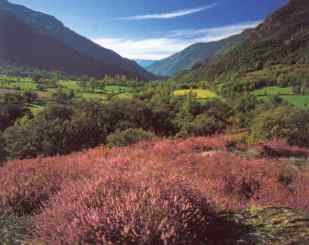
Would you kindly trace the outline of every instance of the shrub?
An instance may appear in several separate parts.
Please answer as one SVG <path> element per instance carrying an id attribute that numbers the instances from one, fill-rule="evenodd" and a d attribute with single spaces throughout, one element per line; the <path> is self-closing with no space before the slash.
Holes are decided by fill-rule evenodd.
<path id="1" fill-rule="evenodd" d="M 61 89 L 57 89 L 51 96 L 52 100 L 57 103 L 62 104 L 67 104 L 71 103 L 75 96 L 74 91 L 70 90 L 70 92 L 65 91 Z"/>
<path id="2" fill-rule="evenodd" d="M 11 126 L 14 125 L 15 121 L 19 118 L 21 118 L 27 114 L 30 114 L 30 112 L 25 106 L 22 101 L 1 101 L 1 98 L 0 101 L 0 131 L 2 131 Z"/>
<path id="3" fill-rule="evenodd" d="M 77 154 L 39 159 L 8 162 L 0 171 L 0 185 L 7 188 L 0 188 L 0 210 L 11 210 L 15 215 L 36 214 L 33 218 L 35 239 L 47 244 L 127 244 L 206 244 L 236 244 L 240 239 L 237 234 L 232 241 L 229 234 L 238 226 L 235 222 L 229 223 L 219 217 L 220 211 L 232 211 L 252 206 L 265 207 L 285 207 L 309 210 L 309 171 L 307 166 L 298 167 L 280 159 L 258 159 L 239 156 L 226 152 L 230 142 L 230 137 L 219 136 L 206 138 L 196 138 L 142 142 L 128 147 L 100 148 Z"/>
<path id="4" fill-rule="evenodd" d="M 216 117 L 208 115 L 207 113 L 199 115 L 192 122 L 186 125 L 182 128 L 182 130 L 179 135 L 182 135 L 184 132 L 184 135 L 189 136 L 208 136 L 210 135 L 222 133 L 227 127 L 227 126 L 226 122 L 216 118 Z"/>
<path id="5" fill-rule="evenodd" d="M 151 132 L 146 131 L 142 129 L 130 129 L 122 131 L 113 133 L 107 137 L 107 144 L 111 147 L 116 147 L 114 146 L 120 147 L 127 146 L 131 144 L 134 144 L 140 141 L 148 141 L 152 139 L 155 135 Z"/>
<path id="6" fill-rule="evenodd" d="M 309 146 L 309 138 L 307 137 L 309 134 L 309 112 L 286 106 L 282 106 L 263 112 L 256 116 L 251 126 L 252 132 L 253 137 L 263 140 L 270 140 L 275 138 L 280 139 L 285 139 L 288 143 L 292 145 L 303 146 Z"/>
<path id="7" fill-rule="evenodd" d="M 29 226 L 31 226 L 29 219 L 25 218 L 21 218 L 8 213 L 4 213 L 0 211 L 0 244 L 9 244 L 20 245 L 25 244 L 26 239 L 29 237 Z"/>
<path id="8" fill-rule="evenodd" d="M 27 91 L 23 93 L 23 96 L 26 103 L 32 103 L 38 99 L 38 94 L 34 92 Z"/>
<path id="9" fill-rule="evenodd" d="M 115 99 L 104 105 L 105 115 L 105 121 L 108 126 L 108 133 L 112 133 L 118 130 L 125 130 L 131 128 L 147 128 L 146 125 L 149 127 L 151 123 L 152 113 L 150 109 L 146 105 L 144 102 L 136 99 Z"/>
<path id="10" fill-rule="evenodd" d="M 45 119 L 47 118 L 35 118 L 37 119 L 31 120 L 24 125 L 17 125 L 13 127 L 8 128 L 4 133 L 5 140 L 7 144 L 7 150 L 9 154 L 10 158 L 17 159 L 22 159 L 35 157 L 41 155 L 45 156 L 68 153 L 67 148 L 66 142 L 67 134 L 67 129 L 68 121 L 64 121 L 60 119 L 50 120 Z"/>
<path id="11" fill-rule="evenodd" d="M 100 104 L 92 103 L 79 104 L 74 107 L 61 106 L 57 105 L 51 105 L 39 114 L 33 119 L 27 121 L 23 124 L 18 124 L 7 129 L 4 133 L 4 137 L 7 144 L 7 151 L 11 159 L 22 159 L 36 157 L 41 155 L 46 156 L 50 156 L 60 154 L 66 154 L 83 149 L 86 149 L 97 146 L 105 141 L 107 131 L 107 127 L 105 121 L 105 115 L 102 107 Z"/>
<path id="12" fill-rule="evenodd" d="M 5 188 L 0 188 L 0 210 L 9 210 L 18 216 L 32 213 L 39 210 L 44 202 L 48 201 L 50 197 L 63 188 L 66 182 L 75 179 L 79 179 L 88 178 L 93 175 L 92 171 L 96 171 L 96 166 L 92 166 L 93 160 L 98 158 L 94 154 L 89 153 L 83 157 L 79 154 L 72 155 L 68 157 L 37 159 L 18 161 L 11 161 L 2 168 L 0 168 L 0 186 L 5 186 Z"/>
<path id="13" fill-rule="evenodd" d="M 81 192 L 79 186 L 71 187 L 55 198 L 53 204 L 49 206 L 42 214 L 35 218 L 36 233 L 38 238 L 56 244 L 60 244 L 64 241 L 68 244 L 203 244 L 212 232 L 210 224 L 217 217 L 201 194 L 176 181 L 159 182 L 143 181 L 136 184 L 115 178 L 98 183 L 89 183 Z"/>
<path id="14" fill-rule="evenodd" d="M 262 157 L 277 158 L 283 157 L 284 158 L 294 157 L 303 158 L 308 158 L 309 156 L 309 151 L 306 149 L 301 148 L 296 146 L 290 146 L 284 142 L 276 140 L 274 140 L 266 144 L 262 144 L 258 147 L 259 149 L 260 154 Z"/>
<path id="15" fill-rule="evenodd" d="M 7 154 L 6 150 L 5 149 L 5 142 L 1 134 L 0 135 L 0 166 L 1 168 L 1 164 L 6 160 Z"/>
<path id="16" fill-rule="evenodd" d="M 192 136 L 207 136 L 222 133 L 231 123 L 231 119 L 233 115 L 232 109 L 225 103 L 219 99 L 215 98 L 210 100 L 204 105 L 197 103 L 193 103 L 189 100 L 183 105 L 182 110 L 178 115 L 176 122 L 180 127 L 180 131 L 177 136 L 183 137 Z"/>

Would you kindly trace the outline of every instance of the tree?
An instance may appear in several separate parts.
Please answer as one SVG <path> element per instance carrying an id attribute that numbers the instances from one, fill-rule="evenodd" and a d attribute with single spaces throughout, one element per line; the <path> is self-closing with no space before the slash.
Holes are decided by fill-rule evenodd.
<path id="1" fill-rule="evenodd" d="M 58 118 L 51 120 L 41 115 L 39 117 L 29 120 L 26 124 L 22 125 L 16 125 L 5 130 L 4 133 L 4 137 L 7 144 L 7 150 L 10 158 L 16 159 L 33 158 L 40 155 L 47 156 L 52 155 L 69 153 L 70 152 L 67 146 L 67 133 L 68 121 Z"/>
<path id="2" fill-rule="evenodd" d="M 109 135 L 107 138 L 107 142 L 108 146 L 113 147 L 117 146 L 118 147 L 122 147 L 137 143 L 137 142 L 142 141 L 146 141 L 151 140 L 155 136 L 152 132 L 146 131 L 142 129 L 129 129 L 122 131 L 118 131 L 114 133 Z"/>
<path id="3" fill-rule="evenodd" d="M 38 99 L 38 94 L 34 92 L 26 91 L 28 92 L 24 92 L 23 95 L 24 98 L 26 103 L 32 103 L 36 100 Z"/>
<path id="4" fill-rule="evenodd" d="M 34 118 L 13 126 L 5 130 L 3 135 L 7 144 L 7 148 L 10 158 L 32 158 L 40 155 L 47 156 L 61 154 L 67 154 L 71 152 L 94 147 L 104 142 L 107 135 L 107 127 L 105 123 L 105 112 L 100 104 L 92 103 L 74 104 L 74 107 L 61 105 L 50 105 L 44 111 L 40 113 Z"/>
<path id="5" fill-rule="evenodd" d="M 216 118 L 206 113 L 198 115 L 191 123 L 190 123 L 184 126 L 181 131 L 179 135 L 180 136 L 207 136 L 215 134 L 221 133 L 226 129 L 228 125 L 223 121 Z"/>
<path id="6" fill-rule="evenodd" d="M 251 127 L 253 137 L 257 139 L 264 140 L 269 140 L 274 138 L 283 139 L 287 140 L 289 144 L 293 145 L 304 146 L 309 146 L 309 112 L 302 110 L 289 106 L 280 106 L 261 113 L 256 116 L 253 121 Z"/>
<path id="7" fill-rule="evenodd" d="M 2 162 L 3 163 L 6 159 L 7 157 L 7 153 L 5 149 L 5 143 L 4 139 L 0 133 L 0 167 Z"/>
<path id="8" fill-rule="evenodd" d="M 60 104 L 67 104 L 71 103 L 74 98 L 75 98 L 75 94 L 74 91 L 71 90 L 67 92 L 62 89 L 59 89 L 53 93 L 52 96 L 52 100 L 57 103 Z"/>
<path id="9" fill-rule="evenodd" d="M 27 114 L 31 114 L 30 110 L 25 107 L 24 103 L 24 99 L 21 95 L 17 94 L 8 94 L 1 97 L 0 98 L 0 131 L 2 131 L 9 127 L 13 125 L 17 119 L 21 118 Z"/>
<path id="10" fill-rule="evenodd" d="M 105 121 L 108 126 L 108 133 L 116 132 L 114 131 L 119 130 L 123 130 L 131 128 L 139 128 L 150 129 L 152 126 L 152 112 L 150 108 L 142 101 L 137 99 L 117 99 L 111 101 L 104 106 L 105 112 Z"/>

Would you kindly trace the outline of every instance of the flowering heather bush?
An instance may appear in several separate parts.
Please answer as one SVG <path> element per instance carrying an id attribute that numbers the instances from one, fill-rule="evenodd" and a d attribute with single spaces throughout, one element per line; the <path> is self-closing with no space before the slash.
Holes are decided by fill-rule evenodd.
<path id="1" fill-rule="evenodd" d="M 309 210 L 309 189 L 308 169 L 304 171 L 297 170 L 295 166 L 293 168 L 295 171 L 291 180 L 287 184 L 282 177 L 293 167 L 283 162 L 264 160 L 266 159 L 249 160 L 227 153 L 222 152 L 213 155 L 204 160 L 204 165 L 200 171 L 205 172 L 204 181 L 211 186 L 210 190 L 214 193 L 214 200 L 217 204 L 226 208 L 238 209 L 252 205 L 265 206 L 282 206 Z"/>
<path id="2" fill-rule="evenodd" d="M 279 140 L 273 140 L 273 141 L 266 144 L 263 144 L 258 147 L 261 156 L 266 157 L 274 158 L 287 157 L 299 157 L 308 158 L 309 156 L 309 150 L 296 146 L 291 146 L 284 142 Z"/>
<path id="3" fill-rule="evenodd" d="M 128 147 L 116 148 L 98 148 L 86 152 L 60 157 L 10 162 L 0 170 L 0 185 L 6 187 L 0 189 L 0 208 L 10 209 L 20 216 L 24 213 L 33 214 L 34 236 L 47 244 L 202 244 L 206 241 L 210 244 L 225 244 L 220 241 L 216 241 L 216 237 L 225 238 L 223 234 L 227 234 L 236 224 L 224 225 L 226 221 L 218 221 L 221 211 L 233 211 L 252 206 L 265 207 L 286 207 L 309 211 L 309 167 L 298 167 L 283 159 L 246 158 L 228 152 L 229 137 L 218 136 L 210 138 L 198 138 L 142 142 Z M 223 231 L 217 227 L 229 227 Z M 299 148 L 296 150 L 307 151 Z"/>
<path id="4" fill-rule="evenodd" d="M 203 244 L 202 242 L 207 240 L 207 236 L 211 231 L 209 226 L 215 217 L 206 200 L 201 194 L 175 181 L 163 183 L 151 183 L 147 182 L 129 183 L 121 179 L 108 179 L 102 182 L 89 183 L 80 191 L 77 186 L 66 190 L 59 196 L 55 196 L 51 205 L 47 207 L 46 211 L 35 218 L 37 236 L 50 244 L 171 244 Z"/>
<path id="5" fill-rule="evenodd" d="M 18 215 L 31 214 L 41 206 L 43 202 L 48 200 L 51 195 L 62 189 L 66 182 L 71 181 L 75 179 L 86 178 L 91 176 L 96 167 L 94 164 L 95 155 L 95 151 L 89 151 L 89 154 L 76 154 L 69 157 L 63 157 L 38 159 L 19 161 L 11 161 L 4 168 L 0 168 L 0 186 L 4 187 L 0 189 L 0 209 L 10 210 Z"/>

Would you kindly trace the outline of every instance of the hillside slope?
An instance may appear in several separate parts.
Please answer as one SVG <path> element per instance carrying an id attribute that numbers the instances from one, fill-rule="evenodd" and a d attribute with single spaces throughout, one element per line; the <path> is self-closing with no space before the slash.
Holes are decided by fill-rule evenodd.
<path id="1" fill-rule="evenodd" d="M 106 73 L 117 73 L 118 71 L 112 66 L 101 65 L 93 59 L 82 55 L 73 49 L 67 47 L 60 42 L 45 35 L 35 33 L 26 25 L 19 21 L 14 17 L 1 12 L 0 13 L 0 34 L 1 38 L 0 47 L 0 58 L 17 64 L 26 65 L 32 67 L 53 70 L 60 70 L 73 75 L 81 75 L 85 74 L 93 76 Z M 23 40 L 19 41 L 22 35 Z"/>
<path id="2" fill-rule="evenodd" d="M 150 60 L 136 59 L 135 61 L 142 67 L 146 68 L 153 64 L 153 63 L 157 61 L 153 60 Z"/>
<path id="3" fill-rule="evenodd" d="M 84 59 L 92 60 L 96 67 L 103 67 L 103 69 L 96 71 L 96 68 L 85 67 L 85 70 L 81 69 L 79 72 L 88 75 L 93 75 L 93 71 L 94 69 L 97 76 L 101 76 L 105 74 L 124 74 L 133 77 L 145 79 L 152 79 L 154 76 L 139 66 L 136 62 L 123 58 L 119 55 L 111 50 L 105 49 L 84 37 L 67 28 L 58 20 L 54 17 L 43 13 L 37 12 L 20 5 L 12 4 L 5 0 L 0 0 L 0 14 L 8 16 L 14 16 L 16 20 L 27 26 L 28 30 L 34 35 L 44 36 L 46 41 L 47 39 L 51 39 L 55 42 L 56 41 L 63 46 L 76 52 Z M 75 63 L 74 57 L 66 56 L 66 63 Z M 26 59 L 24 59 L 22 65 L 33 65 L 33 62 Z M 68 70 L 64 67 L 58 65 L 58 68 L 63 68 L 59 70 L 71 73 L 70 69 Z M 62 63 L 61 59 L 55 56 L 55 62 Z M 50 68 L 50 66 L 45 66 L 43 59 L 41 65 L 45 68 Z M 21 33 L 18 37 L 16 33 L 15 38 L 22 39 Z M 62 57 L 65 58 L 58 53 L 54 53 Z M 7 50 L 7 57 L 10 53 Z M 44 57 L 44 51 L 41 56 Z M 10 24 L 8 20 L 5 21 Z M 8 40 L 9 36 L 5 39 Z"/>
<path id="4" fill-rule="evenodd" d="M 249 38 L 243 43 L 239 45 L 229 52 L 224 56 L 219 58 L 202 68 L 199 72 L 201 78 L 209 80 L 214 80 L 220 76 L 228 74 L 239 73 L 246 73 L 244 72 L 259 70 L 272 65 L 282 64 L 286 65 L 301 64 L 309 64 L 309 1 L 305 0 L 290 0 L 288 4 L 271 15 L 259 26 L 251 31 Z"/>
<path id="5" fill-rule="evenodd" d="M 248 32 L 244 32 L 241 34 L 235 35 L 231 37 L 218 41 L 206 43 L 198 43 L 191 46 L 178 53 L 175 54 L 165 59 L 156 62 L 146 68 L 149 71 L 157 75 L 164 76 L 170 76 L 182 71 L 189 70 L 196 64 L 204 64 L 213 57 L 224 53 L 237 44 L 238 44 L 245 40 L 248 35 Z"/>

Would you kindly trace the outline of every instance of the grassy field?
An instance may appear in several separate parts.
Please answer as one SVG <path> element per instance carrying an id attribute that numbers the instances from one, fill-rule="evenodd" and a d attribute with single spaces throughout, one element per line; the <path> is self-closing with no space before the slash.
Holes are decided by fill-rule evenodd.
<path id="1" fill-rule="evenodd" d="M 40 90 L 39 89 L 36 82 L 29 78 L 10 77 L 6 76 L 0 76 L 0 94 L 11 93 L 22 93 L 27 91 L 31 91 L 37 93 L 39 97 L 38 101 L 32 104 L 29 104 L 29 108 L 33 114 L 36 114 L 43 110 L 48 103 L 51 99 L 52 95 L 57 92 L 57 89 L 61 89 L 67 92 L 73 91 L 76 98 L 81 98 L 87 100 L 92 100 L 104 102 L 108 101 L 111 98 L 132 98 L 133 94 L 138 88 L 126 86 L 118 85 L 106 85 L 94 90 L 88 89 L 82 89 L 76 81 L 70 80 L 62 80 L 57 82 L 55 87 L 49 87 L 47 83 L 45 86 L 47 86 L 44 91 Z"/>
<path id="2" fill-rule="evenodd" d="M 14 77 L 0 76 L 0 88 L 7 89 L 15 89 L 25 91 L 32 91 L 37 89 L 37 85 L 34 81 L 29 78 L 20 78 Z"/>
<path id="3" fill-rule="evenodd" d="M 309 95 L 305 96 L 307 95 L 302 96 L 300 95 L 293 95 L 291 96 L 282 96 L 283 98 L 291 104 L 292 104 L 300 108 L 307 109 L 309 109 Z"/>
<path id="4" fill-rule="evenodd" d="M 35 104 L 31 104 L 30 107 L 31 112 L 35 115 L 42 111 L 44 108 L 44 106 L 42 106 Z"/>
<path id="5" fill-rule="evenodd" d="M 251 94 L 254 94 L 256 96 L 266 96 L 281 95 L 285 95 L 287 96 L 294 95 L 293 91 L 291 87 L 284 87 L 286 88 L 280 87 L 265 87 L 267 88 L 258 89 L 260 90 L 256 90 Z"/>
<path id="6" fill-rule="evenodd" d="M 203 89 L 181 89 L 183 90 L 178 90 L 174 91 L 174 95 L 177 96 L 183 96 L 188 95 L 191 91 L 193 95 L 196 96 L 197 99 L 209 99 L 217 97 L 217 94 L 209 90 Z"/>
<path id="7" fill-rule="evenodd" d="M 309 95 L 295 95 L 292 89 L 292 87 L 285 87 L 287 88 L 279 87 L 267 87 L 265 88 L 253 91 L 252 94 L 261 98 L 265 100 L 269 99 L 271 96 L 278 95 L 284 99 L 284 100 L 293 105 L 297 107 L 305 109 L 305 108 L 309 108 Z"/>
<path id="8" fill-rule="evenodd" d="M 58 82 L 58 85 L 64 88 L 75 91 L 80 91 L 82 90 L 80 86 L 75 82 L 77 81 L 65 80 L 66 81 L 62 80 Z"/>
<path id="9" fill-rule="evenodd" d="M 118 85 L 110 85 L 102 86 L 102 88 L 94 90 L 89 89 L 87 91 L 80 87 L 76 81 L 68 80 L 60 80 L 57 84 L 59 88 L 69 91 L 70 90 L 74 91 L 75 95 L 78 97 L 86 99 L 105 100 L 110 96 L 114 96 L 122 98 L 126 98 L 131 97 L 133 92 L 134 92 L 134 88 Z M 30 91 L 37 92 L 42 99 L 47 99 L 57 90 L 54 88 L 49 88 L 45 91 L 38 91 L 37 83 L 29 78 L 20 78 L 14 77 L 0 76 L 0 92 L 4 93 L 15 92 L 21 92 Z"/>

